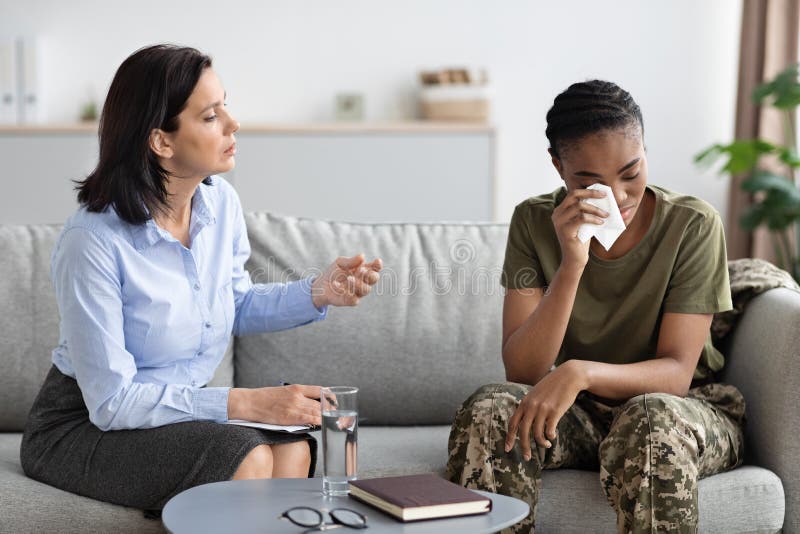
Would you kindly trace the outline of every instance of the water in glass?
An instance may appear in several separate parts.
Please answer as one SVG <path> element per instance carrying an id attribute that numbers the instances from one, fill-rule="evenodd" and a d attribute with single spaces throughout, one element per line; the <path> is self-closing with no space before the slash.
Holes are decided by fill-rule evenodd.
<path id="1" fill-rule="evenodd" d="M 324 457 L 323 468 L 323 493 L 330 495 L 348 495 L 348 482 L 356 479 L 357 469 L 357 440 L 358 412 L 354 410 L 322 410 L 322 445 Z"/>

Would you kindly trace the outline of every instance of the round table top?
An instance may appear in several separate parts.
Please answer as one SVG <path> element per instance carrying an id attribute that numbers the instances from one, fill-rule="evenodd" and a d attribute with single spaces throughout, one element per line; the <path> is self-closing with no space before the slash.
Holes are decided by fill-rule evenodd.
<path id="1" fill-rule="evenodd" d="M 444 531 L 485 533 L 494 532 L 514 524 L 528 515 L 529 507 L 525 502 L 512 497 L 477 491 L 493 500 L 492 510 L 487 514 L 403 523 L 380 511 L 349 497 L 326 497 L 322 495 L 322 478 L 307 479 L 268 479 L 227 481 L 207 484 L 191 488 L 171 498 L 163 510 L 162 519 L 166 528 L 174 534 L 232 532 L 243 533 L 278 533 L 297 534 L 307 530 L 279 517 L 285 510 L 297 506 L 307 506 L 328 510 L 339 507 L 348 508 L 361 512 L 367 517 L 368 527 L 364 534 L 383 532 L 416 534 L 439 533 Z M 343 533 L 357 531 L 343 528 L 335 531 Z"/>

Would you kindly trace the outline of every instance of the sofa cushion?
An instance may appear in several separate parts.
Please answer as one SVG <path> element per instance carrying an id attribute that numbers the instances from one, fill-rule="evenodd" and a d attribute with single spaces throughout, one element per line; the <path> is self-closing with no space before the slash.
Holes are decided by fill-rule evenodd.
<path id="1" fill-rule="evenodd" d="M 340 255 L 366 254 L 367 258 L 382 257 L 385 266 L 383 275 L 371 294 L 356 308 L 333 308 L 325 321 L 287 331 L 237 338 L 235 350 L 235 380 L 238 386 L 251 387 L 273 385 L 280 380 L 300 383 L 334 385 L 354 385 L 361 388 L 359 402 L 364 424 L 450 424 L 460 403 L 481 385 L 505 377 L 501 359 L 501 315 L 503 295 L 499 282 L 506 241 L 507 224 L 345 224 L 256 213 L 245 216 L 252 250 L 247 268 L 255 282 L 285 281 L 318 273 Z"/>
<path id="2" fill-rule="evenodd" d="M 780 479 L 772 472 L 762 468 L 751 466 L 743 466 L 732 471 L 720 474 L 701 480 L 699 484 L 699 532 L 706 533 L 760 532 L 769 533 L 779 532 L 784 520 L 785 499 Z M 558 533 L 615 533 L 616 517 L 601 488 L 598 473 L 594 472 L 562 469 L 544 471 L 542 483 L 542 493 L 538 511 L 537 532 Z"/>
<path id="3" fill-rule="evenodd" d="M 106 503 L 66 492 L 28 478 L 23 473 L 19 460 L 21 433 L 0 433 L 0 532 L 21 533 L 57 532 L 62 533 L 92 533 L 103 534 L 111 532 L 122 533 L 164 533 L 165 529 L 160 521 L 145 519 L 141 510 Z"/>

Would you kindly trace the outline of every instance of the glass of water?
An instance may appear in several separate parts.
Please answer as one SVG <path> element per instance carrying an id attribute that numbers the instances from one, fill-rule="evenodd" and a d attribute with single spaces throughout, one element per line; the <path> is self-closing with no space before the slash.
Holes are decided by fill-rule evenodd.
<path id="1" fill-rule="evenodd" d="M 357 399 L 358 387 L 321 387 L 322 433 L 323 467 L 323 494 L 331 496 L 344 496 L 349 494 L 348 482 L 357 478 L 357 441 L 358 419 Z"/>

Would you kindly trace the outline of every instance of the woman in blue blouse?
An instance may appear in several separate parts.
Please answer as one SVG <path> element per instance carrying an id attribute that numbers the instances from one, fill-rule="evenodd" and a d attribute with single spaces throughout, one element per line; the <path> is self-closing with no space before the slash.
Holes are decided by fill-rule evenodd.
<path id="1" fill-rule="evenodd" d="M 100 155 L 97 169 L 78 186 L 81 208 L 67 222 L 52 254 L 51 271 L 61 318 L 59 345 L 53 352 L 53 366 L 32 409 L 21 447 L 22 466 L 28 476 L 68 491 L 114 503 L 146 509 L 160 509 L 174 494 L 198 484 L 235 478 L 302 477 L 312 475 L 317 443 L 307 435 L 291 435 L 220 423 L 234 418 L 281 424 L 320 424 L 319 387 L 299 385 L 250 389 L 207 386 L 223 356 L 231 336 L 285 329 L 324 319 L 328 305 L 354 306 L 378 280 L 381 260 L 366 263 L 363 256 L 337 259 L 321 276 L 286 284 L 253 284 L 244 268 L 250 250 L 240 202 L 232 186 L 216 175 L 234 168 L 236 121 L 225 107 L 225 93 L 208 57 L 191 48 L 158 45 L 138 50 L 121 64 L 110 87 L 100 123 Z"/>

